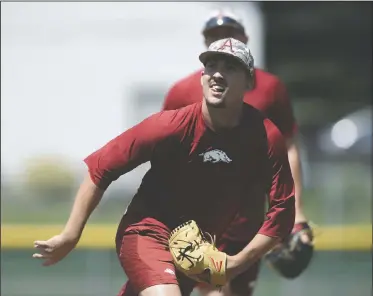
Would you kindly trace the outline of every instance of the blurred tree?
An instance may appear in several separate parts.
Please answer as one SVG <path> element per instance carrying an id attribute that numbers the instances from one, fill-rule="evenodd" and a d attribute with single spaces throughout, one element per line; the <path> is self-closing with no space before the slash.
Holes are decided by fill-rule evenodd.
<path id="1" fill-rule="evenodd" d="M 39 157 L 33 158 L 28 161 L 25 166 L 25 177 L 27 193 L 33 198 L 43 199 L 44 202 L 49 201 L 53 202 L 70 200 L 72 196 L 72 192 L 76 187 L 76 180 L 74 172 L 66 160 L 59 156 L 41 156 Z"/>

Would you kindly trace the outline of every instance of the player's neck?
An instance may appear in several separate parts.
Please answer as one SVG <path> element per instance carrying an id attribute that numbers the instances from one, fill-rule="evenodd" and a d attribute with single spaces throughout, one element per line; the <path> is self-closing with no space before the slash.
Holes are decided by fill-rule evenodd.
<path id="1" fill-rule="evenodd" d="M 205 123 L 210 129 L 214 131 L 218 131 L 222 129 L 227 129 L 237 127 L 240 123 L 242 110 L 243 108 L 243 104 L 238 104 L 229 108 L 217 108 L 207 105 L 205 100 L 203 100 L 202 107 L 202 115 Z"/>

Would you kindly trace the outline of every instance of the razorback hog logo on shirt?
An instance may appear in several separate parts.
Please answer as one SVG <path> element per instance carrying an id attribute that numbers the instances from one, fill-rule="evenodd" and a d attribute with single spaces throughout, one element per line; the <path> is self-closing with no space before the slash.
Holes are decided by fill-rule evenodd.
<path id="1" fill-rule="evenodd" d="M 203 162 L 210 162 L 215 163 L 222 162 L 229 163 L 232 161 L 227 155 L 224 151 L 216 149 L 212 150 L 200 154 L 198 155 L 203 156 Z"/>

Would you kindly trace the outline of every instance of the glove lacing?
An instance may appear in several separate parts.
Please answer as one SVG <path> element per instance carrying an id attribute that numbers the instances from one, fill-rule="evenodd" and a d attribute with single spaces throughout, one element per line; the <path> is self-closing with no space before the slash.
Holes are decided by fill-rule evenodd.
<path id="1" fill-rule="evenodd" d="M 185 259 L 188 260 L 192 267 L 195 263 L 191 260 L 195 260 L 197 262 L 204 260 L 202 255 L 197 258 L 186 253 L 188 252 L 192 252 L 202 246 L 207 244 L 212 245 L 214 249 L 215 248 L 216 236 L 212 236 L 211 234 L 207 232 L 202 232 L 199 228 L 199 232 L 201 235 L 201 240 L 197 240 L 189 241 L 178 239 L 178 241 L 181 241 L 187 244 L 189 244 L 185 247 L 176 247 L 177 242 L 173 247 L 174 249 L 178 249 L 179 253 L 177 257 L 177 260 L 181 260 Z M 185 226 L 186 226 L 192 222 L 190 221 L 183 223 L 176 228 L 172 231 L 171 230 L 170 236 L 171 236 Z M 207 238 L 206 236 L 207 233 Z"/>

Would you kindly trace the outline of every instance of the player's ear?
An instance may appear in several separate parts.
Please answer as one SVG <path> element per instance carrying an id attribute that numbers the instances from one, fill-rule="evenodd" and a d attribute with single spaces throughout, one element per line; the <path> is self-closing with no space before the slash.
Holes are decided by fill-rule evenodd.
<path id="1" fill-rule="evenodd" d="M 201 73 L 200 82 L 202 86 L 203 84 L 203 80 L 204 70 L 202 70 Z"/>

